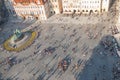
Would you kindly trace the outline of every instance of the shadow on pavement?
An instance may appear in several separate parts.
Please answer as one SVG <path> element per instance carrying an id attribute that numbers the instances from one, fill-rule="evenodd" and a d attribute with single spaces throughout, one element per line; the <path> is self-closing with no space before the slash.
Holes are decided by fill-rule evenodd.
<path id="1" fill-rule="evenodd" d="M 45 70 L 37 79 L 38 80 L 43 80 L 46 75 L 46 74 Z"/>
<path id="2" fill-rule="evenodd" d="M 115 73 L 117 73 L 117 69 L 116 71 L 114 70 L 118 68 L 116 66 L 116 62 L 117 64 L 119 60 L 120 62 L 120 59 L 117 54 L 114 44 L 113 40 L 112 42 L 113 38 L 115 41 L 115 38 L 113 36 L 109 35 L 105 36 L 104 36 L 96 47 L 94 48 L 91 56 L 87 63 L 85 65 L 84 69 L 76 75 L 76 80 L 120 80 L 120 75 L 119 77 L 117 76 L 116 78 Z"/>
<path id="3" fill-rule="evenodd" d="M 116 1 L 118 0 L 111 0 L 111 2 L 110 6 L 112 7 L 115 2 Z"/>

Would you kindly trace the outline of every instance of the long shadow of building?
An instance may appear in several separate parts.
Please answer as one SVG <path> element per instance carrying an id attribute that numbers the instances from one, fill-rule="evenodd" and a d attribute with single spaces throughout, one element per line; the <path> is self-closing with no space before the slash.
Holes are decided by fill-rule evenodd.
<path id="1" fill-rule="evenodd" d="M 110 6 L 112 7 L 115 2 L 116 1 L 118 0 L 111 0 L 111 2 Z"/>
<path id="2" fill-rule="evenodd" d="M 0 17 L 1 15 L 0 25 L 7 21 L 9 19 L 7 19 L 9 15 L 8 12 L 8 11 L 5 5 L 4 0 L 0 0 Z"/>
<path id="3" fill-rule="evenodd" d="M 104 36 L 96 47 L 94 48 L 91 56 L 87 63 L 85 65 L 84 69 L 76 75 L 76 80 L 120 80 L 120 76 L 116 75 L 116 73 L 117 75 L 119 71 L 117 67 L 115 66 L 119 66 L 119 63 L 118 63 L 120 60 L 120 59 L 117 54 L 116 50 L 114 46 L 114 42 L 113 44 L 112 39 L 116 39 L 113 36 L 107 35 L 108 36 Z M 111 42 L 111 46 L 107 47 L 106 48 L 103 44 L 104 39 L 105 39 L 109 40 L 106 42 Z M 114 47 L 111 47 L 112 46 Z"/>

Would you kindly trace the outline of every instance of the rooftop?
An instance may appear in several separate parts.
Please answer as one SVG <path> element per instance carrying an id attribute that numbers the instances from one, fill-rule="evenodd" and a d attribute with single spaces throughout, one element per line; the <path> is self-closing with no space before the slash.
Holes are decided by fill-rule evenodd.
<path id="1" fill-rule="evenodd" d="M 14 0 L 16 4 L 17 3 L 20 3 L 24 5 L 29 5 L 31 3 L 40 4 L 38 5 L 42 5 L 48 0 Z"/>

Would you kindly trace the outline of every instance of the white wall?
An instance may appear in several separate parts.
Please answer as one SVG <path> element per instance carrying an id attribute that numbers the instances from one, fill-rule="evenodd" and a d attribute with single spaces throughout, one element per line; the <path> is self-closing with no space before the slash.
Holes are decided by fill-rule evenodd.
<path id="1" fill-rule="evenodd" d="M 75 9 L 76 12 L 80 12 L 78 11 L 83 12 L 90 12 L 88 11 L 93 10 L 94 13 L 97 9 L 98 12 L 100 12 L 101 6 L 101 0 L 62 0 L 63 7 L 63 11 L 65 14 L 65 10 L 70 11 L 71 9 L 71 14 Z M 67 13 L 69 13 L 68 11 Z"/>
<path id="2" fill-rule="evenodd" d="M 94 10 L 100 11 L 101 5 L 100 7 L 101 3 L 101 0 L 81 0 L 81 9 L 84 10 L 89 10 L 87 11 L 93 10 L 94 13 L 96 11 Z"/>
<path id="3" fill-rule="evenodd" d="M 103 0 L 102 3 L 102 8 L 104 11 L 104 8 L 106 13 L 109 9 L 110 7 L 110 4 L 112 0 Z"/>
<path id="4" fill-rule="evenodd" d="M 60 10 L 61 12 L 60 7 L 60 6 L 62 3 L 62 1 L 60 0 L 49 0 L 50 11 L 54 12 L 54 10 L 56 14 L 60 14 Z"/>

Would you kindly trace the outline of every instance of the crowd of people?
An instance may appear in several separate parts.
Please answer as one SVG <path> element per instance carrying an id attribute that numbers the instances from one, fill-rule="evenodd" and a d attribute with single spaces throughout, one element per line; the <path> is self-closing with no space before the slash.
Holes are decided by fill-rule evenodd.
<path id="1" fill-rule="evenodd" d="M 116 26 L 113 26 L 111 27 L 112 35 L 119 33 L 119 32 Z"/>
<path id="2" fill-rule="evenodd" d="M 67 70 L 68 66 L 68 62 L 65 60 L 61 60 L 58 64 L 58 69 L 64 71 L 65 72 Z"/>

